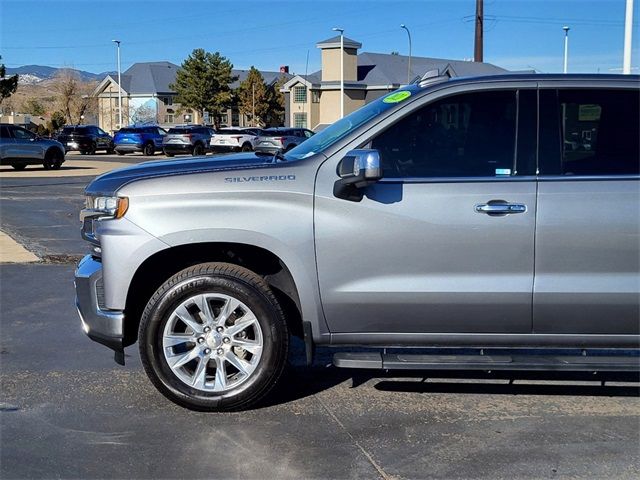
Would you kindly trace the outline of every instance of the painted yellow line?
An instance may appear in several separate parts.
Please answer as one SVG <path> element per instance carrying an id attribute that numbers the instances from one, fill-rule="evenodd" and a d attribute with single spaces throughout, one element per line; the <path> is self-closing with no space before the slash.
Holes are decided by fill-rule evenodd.
<path id="1" fill-rule="evenodd" d="M 19 263 L 36 262 L 40 260 L 36 255 L 29 251 L 5 233 L 0 230 L 0 263 Z"/>

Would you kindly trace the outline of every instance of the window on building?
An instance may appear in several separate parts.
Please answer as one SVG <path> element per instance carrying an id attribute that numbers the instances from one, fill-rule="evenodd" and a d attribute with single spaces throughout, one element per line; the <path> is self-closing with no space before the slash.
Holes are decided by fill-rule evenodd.
<path id="1" fill-rule="evenodd" d="M 307 114 L 305 113 L 294 113 L 294 127 L 299 128 L 306 128 L 307 126 Z"/>
<path id="2" fill-rule="evenodd" d="M 165 114 L 164 119 L 164 123 L 174 123 L 174 115 L 172 114 Z"/>
<path id="3" fill-rule="evenodd" d="M 516 116 L 516 91 L 499 91 L 456 95 L 423 107 L 397 122 L 370 142 L 380 153 L 383 168 L 386 177 L 486 177 L 512 175 L 514 171 Z"/>
<path id="4" fill-rule="evenodd" d="M 298 86 L 294 87 L 294 102 L 297 103 L 306 103 L 307 99 L 307 88 L 304 86 Z"/>
<path id="5" fill-rule="evenodd" d="M 585 90 L 560 90 L 558 94 L 559 110 L 562 138 L 561 175 L 601 175 L 634 174 L 640 173 L 640 152 L 638 134 L 640 127 L 638 112 L 640 103 L 637 91 Z"/>
<path id="6" fill-rule="evenodd" d="M 169 106 L 173 105 L 173 97 L 169 96 L 164 96 L 166 97 L 162 97 L 162 101 L 165 106 Z"/>
<path id="7" fill-rule="evenodd" d="M 312 90 L 312 103 L 318 103 L 320 102 L 321 92 L 322 91 L 316 90 Z"/>

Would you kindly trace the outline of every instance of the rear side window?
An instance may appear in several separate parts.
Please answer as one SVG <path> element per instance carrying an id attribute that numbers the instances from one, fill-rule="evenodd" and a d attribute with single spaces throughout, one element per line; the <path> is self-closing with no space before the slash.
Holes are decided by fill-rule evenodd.
<path id="1" fill-rule="evenodd" d="M 168 132 L 170 134 L 188 134 L 190 131 L 186 129 L 182 128 L 170 128 Z"/>
<path id="2" fill-rule="evenodd" d="M 579 90 L 559 90 L 554 94 L 547 94 L 548 98 L 557 98 L 554 103 L 546 105 L 547 117 L 542 116 L 541 121 L 556 127 L 547 130 L 555 130 L 560 137 L 560 141 L 554 142 L 559 160 L 555 157 L 548 158 L 541 173 L 555 175 L 585 175 L 589 176 L 606 175 L 640 175 L 640 125 L 638 113 L 640 105 L 640 95 L 638 91 L 630 90 L 583 89 Z"/>
<path id="3" fill-rule="evenodd" d="M 371 146 L 379 151 L 385 177 L 391 178 L 414 177 L 486 177 L 515 175 L 516 91 L 471 92 L 452 96 L 425 106 L 397 122 L 371 142 Z"/>
<path id="4" fill-rule="evenodd" d="M 135 129 L 131 128 L 122 128 L 117 132 L 122 134 L 131 133 L 135 133 L 136 131 Z"/>
<path id="5" fill-rule="evenodd" d="M 9 128 L 6 126 L 0 126 L 0 138 L 4 139 L 8 139 L 12 137 L 10 133 Z"/>

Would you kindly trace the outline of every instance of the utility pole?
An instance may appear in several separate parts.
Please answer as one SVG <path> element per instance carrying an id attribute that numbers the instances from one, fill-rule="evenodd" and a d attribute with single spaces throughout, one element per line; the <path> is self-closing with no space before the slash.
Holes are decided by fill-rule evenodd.
<path id="1" fill-rule="evenodd" d="M 117 58 L 118 80 L 118 97 L 119 119 L 119 128 L 123 128 L 122 121 L 122 99 L 121 94 L 122 90 L 121 79 L 121 74 L 120 51 L 120 45 L 121 41 L 117 40 L 112 40 L 117 46 Z"/>
<path id="2" fill-rule="evenodd" d="M 253 82 L 252 85 L 252 126 L 256 127 L 255 114 L 255 82 Z"/>
<path id="3" fill-rule="evenodd" d="M 564 62 L 563 73 L 568 73 L 568 44 L 569 40 L 568 35 L 570 28 L 569 26 L 563 26 L 563 29 L 565 33 L 564 42 Z"/>
<path id="4" fill-rule="evenodd" d="M 475 38 L 474 49 L 474 62 L 483 62 L 483 0 L 476 0 Z"/>
<path id="5" fill-rule="evenodd" d="M 625 25 L 624 47 L 623 60 L 623 74 L 631 74 L 631 59 L 632 37 L 633 13 L 633 0 L 626 0 Z"/>

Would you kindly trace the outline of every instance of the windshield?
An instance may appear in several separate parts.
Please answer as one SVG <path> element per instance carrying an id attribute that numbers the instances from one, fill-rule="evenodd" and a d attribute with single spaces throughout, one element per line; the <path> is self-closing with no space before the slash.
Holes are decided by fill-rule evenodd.
<path id="1" fill-rule="evenodd" d="M 343 118 L 337 121 L 286 153 L 286 160 L 296 160 L 303 159 L 322 151 L 344 137 L 352 131 L 377 116 L 401 103 L 422 89 L 415 85 L 411 85 L 386 95 L 364 106 Z"/>

